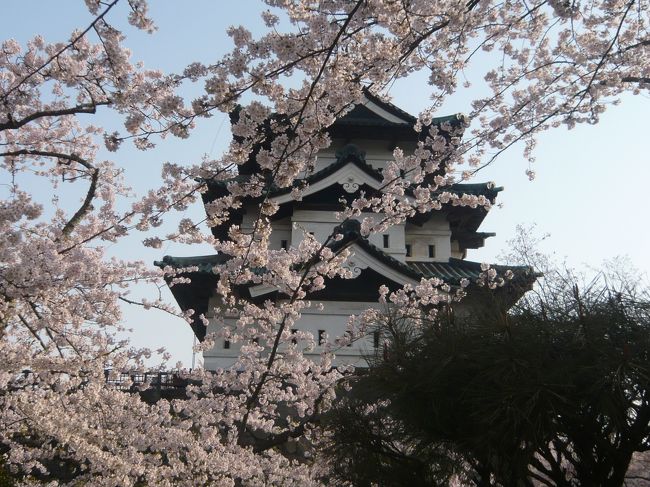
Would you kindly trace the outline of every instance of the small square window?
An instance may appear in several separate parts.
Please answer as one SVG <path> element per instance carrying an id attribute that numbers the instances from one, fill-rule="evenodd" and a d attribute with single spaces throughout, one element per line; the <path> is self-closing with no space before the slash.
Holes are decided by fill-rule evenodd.
<path id="1" fill-rule="evenodd" d="M 318 330 L 318 345 L 321 346 L 325 344 L 325 334 L 326 336 L 325 330 Z"/>
<path id="2" fill-rule="evenodd" d="M 436 254 L 435 249 L 435 245 L 429 245 L 428 248 L 428 254 L 429 258 L 435 258 Z"/>
<path id="3" fill-rule="evenodd" d="M 230 341 L 228 340 L 224 340 L 224 349 L 230 349 Z"/>
<path id="4" fill-rule="evenodd" d="M 405 249 L 406 247 L 406 257 L 411 257 L 412 255 L 412 248 L 410 244 L 406 244 Z"/>
<path id="5" fill-rule="evenodd" d="M 281 240 L 281 247 L 282 249 L 287 250 L 288 248 L 288 240 Z"/>
<path id="6" fill-rule="evenodd" d="M 384 234 L 383 237 L 383 247 L 385 248 L 389 248 L 389 236 L 388 234 Z"/>

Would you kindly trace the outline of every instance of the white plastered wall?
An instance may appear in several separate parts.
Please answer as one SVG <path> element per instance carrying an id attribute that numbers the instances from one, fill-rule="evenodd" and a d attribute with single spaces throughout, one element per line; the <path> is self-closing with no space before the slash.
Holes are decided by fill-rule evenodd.
<path id="1" fill-rule="evenodd" d="M 319 331 L 324 331 L 335 355 L 334 365 L 345 365 L 366 366 L 365 357 L 377 352 L 372 331 L 368 329 L 368 335 L 353 342 L 351 346 L 338 346 L 334 343 L 336 338 L 344 335 L 350 315 L 361 313 L 365 309 L 377 307 L 378 303 L 329 301 L 323 303 L 323 310 L 319 309 L 315 306 L 304 311 L 301 318 L 294 328 L 302 332 L 310 332 L 314 338 L 314 347 L 309 349 L 307 341 L 298 340 L 296 347 L 302 347 L 305 356 L 317 362 L 320 355 L 326 347 L 318 344 Z M 239 350 L 243 342 L 229 342 L 229 347 L 225 348 L 225 341 L 224 337 L 216 336 L 213 348 L 203 353 L 204 367 L 209 370 L 229 367 L 234 364 L 238 356 Z M 209 319 L 208 334 L 217 334 L 220 326 L 210 312 Z M 235 319 L 225 318 L 226 324 L 234 327 Z M 218 304 L 213 299 L 211 305 Z M 242 334 L 241 329 L 237 332 Z"/>
<path id="2" fill-rule="evenodd" d="M 407 223 L 405 230 L 405 244 L 411 245 L 411 256 L 406 258 L 407 261 L 420 261 L 447 262 L 452 255 L 451 240 L 451 231 L 448 222 L 443 214 L 439 213 L 435 213 L 431 215 L 430 219 L 421 226 Z M 429 257 L 429 245 L 434 245 L 435 249 L 435 255 L 433 258 Z"/>
<path id="3" fill-rule="evenodd" d="M 456 240 L 452 240 L 451 243 L 451 257 L 459 259 L 464 259 L 466 256 L 466 252 L 461 249 L 458 241 Z"/>
<path id="4" fill-rule="evenodd" d="M 317 241 L 322 242 L 330 235 L 335 227 L 341 223 L 336 218 L 334 212 L 326 211 L 302 210 L 296 210 L 292 216 L 293 226 L 291 241 L 291 246 L 296 246 L 301 242 L 304 237 L 304 232 L 312 232 Z M 404 224 L 399 224 L 391 227 L 381 234 L 373 234 L 368 239 L 370 243 L 376 246 L 389 255 L 398 260 L 404 261 L 405 255 Z M 373 218 L 379 222 L 384 215 L 368 213 L 363 215 L 359 218 L 360 222 L 365 217 Z M 384 235 L 388 235 L 388 246 L 384 247 Z"/>

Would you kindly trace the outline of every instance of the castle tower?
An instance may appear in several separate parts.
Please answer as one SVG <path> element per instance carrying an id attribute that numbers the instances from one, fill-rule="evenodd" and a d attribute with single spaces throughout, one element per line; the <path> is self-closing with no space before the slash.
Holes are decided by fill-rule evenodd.
<path id="1" fill-rule="evenodd" d="M 299 201 L 294 199 L 289 188 L 271 189 L 267 197 L 280 207 L 272 220 L 271 247 L 276 249 L 296 247 L 307 233 L 322 243 L 337 226 L 344 238 L 332 244 L 334 249 L 348 248 L 353 254 L 345 264 L 352 273 L 353 279 L 332 278 L 324 289 L 307 297 L 323 306 L 305 309 L 297 327 L 313 335 L 316 346 L 304 354 L 319 356 L 327 336 L 331 339 L 344 335 L 349 316 L 378 305 L 378 289 L 383 284 L 393 291 L 407 283 L 415 285 L 423 278 L 438 277 L 455 288 L 465 279 L 475 284 L 482 273 L 481 264 L 466 260 L 467 250 L 480 248 L 493 233 L 478 232 L 479 228 L 488 211 L 485 206 L 464 206 L 444 203 L 439 210 L 416 214 L 402 224 L 392 226 L 382 234 L 373 234 L 365 239 L 360 233 L 358 221 L 337 221 L 334 213 L 342 209 L 341 200 L 350 202 L 361 194 L 372 195 L 382 192 L 382 170 L 387 162 L 393 159 L 393 148 L 400 147 L 406 154 L 415 149 L 422 135 L 413 128 L 417 119 L 366 91 L 364 101 L 332 125 L 328 131 L 333 144 L 318 155 L 316 166 L 301 182 L 308 183 Z M 218 332 L 219 322 L 214 315 L 220 304 L 214 292 L 218 279 L 213 267 L 225 262 L 228 257 L 221 255 L 191 257 L 166 257 L 156 265 L 196 269 L 185 273 L 192 283 L 172 285 L 171 289 L 182 310 L 193 309 L 195 318 L 191 325 L 198 339 L 203 340 L 207 333 Z M 532 284 L 537 276 L 529 268 L 494 266 L 500 274 L 510 271 L 514 278 L 498 290 L 505 307 L 513 304 Z M 379 346 L 376 334 L 370 333 L 366 337 L 336 350 L 336 363 L 365 364 L 365 357 Z M 251 199 L 232 212 L 230 220 L 212 229 L 216 238 L 227 239 L 229 226 L 237 223 L 243 231 L 253 229 L 258 211 L 257 202 Z M 218 337 L 213 348 L 204 353 L 204 364 L 207 370 L 230 366 L 236 360 L 240 344 Z M 487 184 L 456 184 L 444 187 L 445 191 L 458 195 L 482 196 L 492 204 L 502 189 Z M 279 299 L 273 286 L 254 285 L 239 289 L 240 298 L 256 302 Z M 458 304 L 469 312 L 479 306 L 486 295 L 473 285 L 469 285 L 467 298 Z M 205 205 L 227 193 L 227 181 L 208 182 L 208 190 L 203 196 Z M 432 124 L 452 126 L 461 124 L 456 116 L 432 119 Z M 239 167 L 239 178 L 245 178 L 257 171 L 252 161 Z M 207 328 L 199 317 L 202 313 L 210 320 Z"/>

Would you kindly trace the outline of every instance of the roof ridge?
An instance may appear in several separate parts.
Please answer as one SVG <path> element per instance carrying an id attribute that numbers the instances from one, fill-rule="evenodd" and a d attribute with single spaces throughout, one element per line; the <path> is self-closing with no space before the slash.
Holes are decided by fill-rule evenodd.
<path id="1" fill-rule="evenodd" d="M 400 108 L 391 102 L 383 98 L 380 94 L 371 92 L 367 87 L 363 89 L 364 96 L 374 103 L 385 109 L 386 111 L 393 112 L 394 116 L 396 114 L 404 118 L 413 123 L 417 122 L 418 118 Z"/>
<path id="2" fill-rule="evenodd" d="M 386 110 L 407 119 L 414 124 L 418 121 L 419 118 L 407 112 L 390 101 L 382 97 L 384 96 L 378 93 L 374 93 L 367 88 L 364 88 L 363 93 L 371 102 L 375 103 Z M 435 117 L 432 117 L 431 124 L 440 124 L 446 121 L 459 121 L 464 115 L 459 112 L 454 114 Z"/>

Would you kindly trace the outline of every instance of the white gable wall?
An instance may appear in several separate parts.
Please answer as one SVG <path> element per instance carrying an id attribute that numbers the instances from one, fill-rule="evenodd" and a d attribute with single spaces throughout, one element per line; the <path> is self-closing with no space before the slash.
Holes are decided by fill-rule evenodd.
<path id="1" fill-rule="evenodd" d="M 270 239 L 271 249 L 282 249 L 282 241 L 286 239 L 290 246 L 297 247 L 304 237 L 305 232 L 313 234 L 317 241 L 324 242 L 336 226 L 341 223 L 332 211 L 296 210 L 292 216 L 272 223 L 272 233 Z M 405 237 L 404 224 L 392 226 L 381 234 L 374 234 L 369 237 L 368 241 L 386 253 L 401 261 L 405 260 Z M 243 217 L 241 227 L 244 232 L 252 232 L 257 209 L 253 206 Z M 359 221 L 366 217 L 372 218 L 379 222 L 383 218 L 382 214 L 367 213 L 362 215 Z M 388 247 L 384 246 L 384 235 L 388 235 Z"/>
<path id="2" fill-rule="evenodd" d="M 304 236 L 304 232 L 313 232 L 314 237 L 320 242 L 324 242 L 336 226 L 340 224 L 340 221 L 336 219 L 334 212 L 326 211 L 299 210 L 294 212 L 292 217 L 293 227 L 292 232 L 291 245 L 295 247 L 301 242 Z M 405 255 L 404 224 L 393 226 L 381 234 L 374 234 L 369 237 L 369 242 L 381 249 L 384 252 L 401 261 L 404 261 Z M 368 217 L 379 220 L 384 216 L 381 214 L 373 214 L 369 213 L 363 215 L 359 220 Z M 384 235 L 388 235 L 388 247 L 384 247 Z"/>
<path id="3" fill-rule="evenodd" d="M 368 164 L 374 168 L 381 171 L 385 166 L 387 161 L 393 160 L 393 151 L 396 146 L 402 149 L 405 154 L 410 154 L 414 152 L 416 148 L 416 144 L 412 142 L 401 141 L 391 141 L 387 140 L 383 141 L 364 139 L 353 139 L 348 141 L 340 140 L 334 140 L 331 146 L 318 154 L 315 170 L 320 171 L 336 161 L 336 152 L 349 144 L 355 144 L 360 150 L 365 152 L 365 159 Z"/>
<path id="4" fill-rule="evenodd" d="M 447 262 L 450 257 L 464 258 L 464 254 L 460 250 L 456 241 L 452 242 L 449 223 L 443 213 L 434 213 L 427 222 L 420 226 L 410 223 L 395 225 L 389 228 L 380 234 L 373 234 L 368 238 L 369 242 L 399 261 L 428 261 Z M 285 240 L 289 246 L 297 247 L 304 237 L 305 233 L 312 233 L 318 242 L 324 242 L 340 222 L 332 211 L 303 210 L 296 210 L 292 216 L 272 223 L 272 233 L 270 239 L 271 249 L 281 249 Z M 251 208 L 249 212 L 245 214 L 241 225 L 243 230 L 249 232 L 253 230 L 254 214 L 255 209 Z M 364 213 L 358 220 L 368 217 L 380 222 L 383 214 Z M 429 256 L 429 245 L 434 245 L 434 257 Z M 411 246 L 411 255 L 406 257 L 406 245 Z M 388 237 L 387 247 L 384 235 Z"/>

